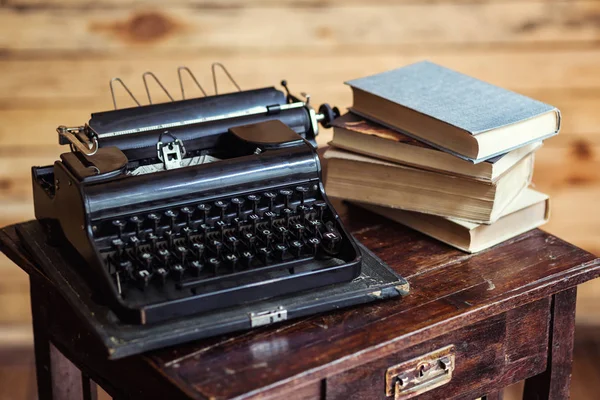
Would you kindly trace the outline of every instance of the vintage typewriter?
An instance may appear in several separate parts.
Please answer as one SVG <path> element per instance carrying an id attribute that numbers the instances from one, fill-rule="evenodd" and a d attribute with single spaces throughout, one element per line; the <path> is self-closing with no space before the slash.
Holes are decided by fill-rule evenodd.
<path id="1" fill-rule="evenodd" d="M 272 87 L 186 99 L 182 83 L 182 100 L 153 104 L 148 90 L 149 105 L 92 114 L 87 125 L 73 128 L 58 127 L 59 141 L 72 147 L 54 165 L 32 168 L 35 215 L 46 227 L 51 238 L 79 260 L 80 273 L 95 287 L 120 319 L 129 323 L 148 324 L 352 280 L 361 273 L 361 254 L 326 197 L 321 178 L 321 168 L 314 145 L 319 123 L 326 125 L 340 112 L 325 104 L 315 111 L 308 102 L 290 94 L 284 81 L 285 93 Z M 137 102 L 126 86 L 118 79 L 110 82 L 116 109 L 113 83 L 120 83 Z M 143 79 L 153 78 L 170 95 L 152 73 L 145 73 Z M 187 68 L 179 68 L 179 79 L 185 71 L 198 83 Z M 216 93 L 215 67 L 223 67 L 218 64 L 212 66 Z"/>

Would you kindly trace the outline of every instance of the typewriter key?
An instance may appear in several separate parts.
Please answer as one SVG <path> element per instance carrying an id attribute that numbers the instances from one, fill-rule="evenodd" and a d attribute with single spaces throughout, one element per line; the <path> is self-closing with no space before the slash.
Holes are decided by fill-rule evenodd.
<path id="1" fill-rule="evenodd" d="M 159 278 L 162 285 L 163 285 L 166 283 L 166 279 L 168 275 L 168 272 L 166 268 L 161 267 L 157 269 L 156 270 L 155 272 Z"/>
<path id="2" fill-rule="evenodd" d="M 243 198 L 235 197 L 231 199 L 231 203 L 235 205 L 237 208 L 237 218 L 242 218 L 243 210 L 244 199 Z"/>
<path id="3" fill-rule="evenodd" d="M 286 227 L 289 226 L 290 217 L 295 213 L 291 210 L 292 209 L 285 207 L 287 208 L 282 209 L 281 212 L 281 213 L 285 219 L 285 225 Z"/>
<path id="4" fill-rule="evenodd" d="M 203 240 L 205 244 L 208 243 L 208 234 L 210 231 L 210 227 L 206 224 L 201 224 L 199 227 L 199 231 L 203 236 Z"/>
<path id="5" fill-rule="evenodd" d="M 137 216 L 133 216 L 130 218 L 130 222 L 132 222 L 135 226 L 135 231 L 137 236 L 140 237 L 143 221 L 143 220 L 141 217 Z"/>
<path id="6" fill-rule="evenodd" d="M 323 201 L 316 201 L 313 205 L 318 212 L 318 218 L 321 222 L 322 221 L 324 216 L 324 212 L 327 207 L 327 204 Z"/>
<path id="7" fill-rule="evenodd" d="M 120 239 L 115 239 L 112 241 L 112 245 L 114 249 L 115 253 L 114 255 L 117 263 L 120 263 L 122 256 L 123 252 L 124 242 Z"/>
<path id="8" fill-rule="evenodd" d="M 192 246 L 192 248 L 198 260 L 199 261 L 200 261 L 205 249 L 205 247 L 203 244 L 199 243 L 193 243 Z"/>
<path id="9" fill-rule="evenodd" d="M 252 232 L 256 235 L 257 225 L 260 220 L 260 217 L 256 214 L 250 214 L 248 217 L 252 225 Z"/>
<path id="10" fill-rule="evenodd" d="M 223 220 L 221 220 L 216 222 L 216 228 L 219 229 L 220 236 L 220 240 L 223 241 L 224 239 L 224 231 L 227 225 Z"/>
<path id="11" fill-rule="evenodd" d="M 302 238 L 303 233 L 305 229 L 305 226 L 299 223 L 295 224 L 294 224 L 292 228 L 297 238 Z"/>
<path id="12" fill-rule="evenodd" d="M 236 269 L 237 264 L 238 260 L 238 257 L 234 254 L 227 254 L 225 257 L 225 259 L 229 265 L 232 269 L 234 272 Z"/>
<path id="13" fill-rule="evenodd" d="M 269 209 L 271 212 L 274 211 L 274 201 L 277 195 L 275 193 L 271 192 L 266 192 L 263 194 L 266 199 L 267 199 Z"/>
<path id="14" fill-rule="evenodd" d="M 225 212 L 229 205 L 227 202 L 220 200 L 219 200 L 214 203 L 214 204 L 220 211 L 220 217 L 223 222 L 225 218 Z"/>
<path id="15" fill-rule="evenodd" d="M 302 242 L 298 240 L 295 240 L 290 243 L 292 250 L 293 254 L 297 257 L 300 257 L 303 246 L 304 246 Z"/>
<path id="16" fill-rule="evenodd" d="M 269 228 L 271 228 L 272 230 L 274 219 L 275 219 L 277 215 L 273 212 L 271 211 L 267 211 L 262 215 L 268 220 L 269 224 Z"/>
<path id="17" fill-rule="evenodd" d="M 312 211 L 313 210 L 311 207 L 304 205 L 299 205 L 296 209 L 296 211 L 300 216 L 303 223 L 306 221 L 307 217 Z"/>
<path id="18" fill-rule="evenodd" d="M 286 208 L 289 208 L 290 200 L 293 194 L 293 191 L 288 189 L 283 189 L 278 192 L 284 197 L 284 204 Z"/>
<path id="19" fill-rule="evenodd" d="M 270 230 L 266 229 L 263 230 L 259 232 L 266 246 L 268 247 L 270 243 L 270 241 L 272 237 L 272 233 Z"/>
<path id="20" fill-rule="evenodd" d="M 160 221 L 161 217 L 157 214 L 153 213 L 149 213 L 147 217 L 151 222 L 152 220 L 152 225 L 153 233 L 156 235 L 158 235 L 158 229 L 160 225 Z"/>
<path id="21" fill-rule="evenodd" d="M 215 274 L 218 274 L 219 267 L 221 263 L 221 261 L 217 258 L 213 258 L 215 257 L 211 258 L 208 261 L 209 266 L 210 266 Z"/>
<path id="22" fill-rule="evenodd" d="M 297 191 L 300 195 L 300 204 L 304 206 L 305 200 L 306 193 L 310 190 L 309 189 L 307 186 L 297 186 L 296 189 L 296 193 Z"/>
<path id="23" fill-rule="evenodd" d="M 308 222 L 308 224 L 314 234 L 317 234 L 319 231 L 322 225 L 321 221 L 319 220 L 312 220 Z"/>
<path id="24" fill-rule="evenodd" d="M 128 261 L 125 261 L 120 263 L 118 268 L 117 275 L 120 275 L 119 277 L 120 281 L 122 279 L 120 274 L 124 274 L 122 276 L 130 279 L 134 279 L 133 272 L 134 274 L 134 268 L 132 262 Z"/>
<path id="25" fill-rule="evenodd" d="M 174 239 L 175 235 L 173 231 L 169 230 L 168 230 L 164 232 L 164 235 L 167 241 L 168 248 L 171 249 L 173 248 L 174 244 Z"/>
<path id="26" fill-rule="evenodd" d="M 229 247 L 233 253 L 237 252 L 237 248 L 239 241 L 236 236 L 230 236 L 227 238 L 227 242 L 229 245 Z"/>
<path id="27" fill-rule="evenodd" d="M 118 231 L 118 235 L 119 239 L 122 239 L 123 232 L 125 225 L 126 227 L 126 222 L 122 220 L 116 219 L 118 220 L 113 220 L 112 223 L 113 226 L 117 227 Z"/>
<path id="28" fill-rule="evenodd" d="M 134 254 L 137 256 L 139 253 L 139 249 L 140 241 L 137 236 L 131 236 L 129 240 L 134 250 Z"/>
<path id="29" fill-rule="evenodd" d="M 153 233 L 149 233 L 146 237 L 147 241 L 150 242 L 151 246 L 152 252 L 156 252 L 157 250 L 157 245 L 158 237 Z"/>
<path id="30" fill-rule="evenodd" d="M 158 256 L 159 256 L 161 260 L 163 265 L 167 265 L 170 258 L 170 253 L 168 250 L 164 249 L 160 249 L 158 252 Z"/>
<path id="31" fill-rule="evenodd" d="M 175 227 L 176 219 L 178 214 L 175 211 L 171 210 L 167 210 L 164 214 L 169 220 L 170 224 L 170 228 L 173 232 L 175 231 Z"/>
<path id="32" fill-rule="evenodd" d="M 238 233 L 242 232 L 243 228 L 243 224 L 246 222 L 242 220 L 241 219 L 236 217 L 231 221 L 231 225 L 234 229 L 235 232 Z"/>
<path id="33" fill-rule="evenodd" d="M 205 224 L 207 223 L 208 216 L 210 212 L 211 208 L 212 207 L 208 204 L 199 204 L 197 207 L 197 209 L 201 212 L 202 218 L 202 223 Z"/>
<path id="34" fill-rule="evenodd" d="M 286 227 L 281 226 L 276 229 L 278 236 L 280 237 L 281 243 L 285 243 L 286 242 L 289 231 Z"/>
<path id="35" fill-rule="evenodd" d="M 192 238 L 191 236 L 193 231 L 192 230 L 190 227 L 187 226 L 183 228 L 181 232 L 182 232 L 186 240 L 186 244 L 189 246 L 190 246 L 192 242 Z"/>
<path id="36" fill-rule="evenodd" d="M 245 266 L 248 268 L 250 268 L 252 264 L 252 262 L 254 258 L 254 254 L 252 252 L 248 251 L 244 251 L 241 255 Z"/>
<path id="37" fill-rule="evenodd" d="M 151 267 L 153 259 L 152 255 L 149 253 L 145 252 L 140 255 L 140 259 L 142 260 L 143 267 L 146 269 L 151 270 Z"/>
<path id="38" fill-rule="evenodd" d="M 217 258 L 220 257 L 220 253 L 222 249 L 222 242 L 221 242 L 217 240 L 213 240 L 211 243 L 211 246 L 213 251 L 216 255 Z"/>
<path id="39" fill-rule="evenodd" d="M 182 265 L 183 264 L 185 263 L 186 256 L 188 252 L 188 250 L 186 247 L 182 246 L 178 246 L 176 249 L 176 253 Z"/>
<path id="40" fill-rule="evenodd" d="M 183 277 L 185 270 L 182 264 L 176 264 L 171 267 L 171 272 L 174 276 L 176 280 L 180 281 Z"/>
<path id="41" fill-rule="evenodd" d="M 313 248 L 313 255 L 316 255 L 317 251 L 318 248 L 321 242 L 318 238 L 314 237 L 308 240 L 308 242 Z"/>
<path id="42" fill-rule="evenodd" d="M 284 258 L 288 249 L 288 247 L 284 244 L 280 243 L 282 244 L 277 244 L 275 247 L 275 249 L 279 255 L 279 258 L 282 262 Z"/>
<path id="43" fill-rule="evenodd" d="M 152 276 L 152 273 L 148 270 L 142 269 L 137 271 L 133 274 L 138 283 L 140 283 L 142 289 L 146 288 Z"/>
<path id="44" fill-rule="evenodd" d="M 256 236 L 253 234 L 249 232 L 242 234 L 242 238 L 243 240 L 245 245 L 249 248 L 253 248 L 256 241 Z"/>
<path id="45" fill-rule="evenodd" d="M 185 215 L 186 219 L 186 222 L 187 226 L 191 228 L 192 221 L 192 217 L 194 210 L 190 207 L 183 207 L 181 210 L 181 212 Z"/>
<path id="46" fill-rule="evenodd" d="M 269 257 L 271 253 L 271 250 L 267 247 L 262 247 L 258 249 L 258 253 L 261 260 L 265 265 L 268 265 L 269 263 Z"/>
<path id="47" fill-rule="evenodd" d="M 203 268 L 203 264 L 199 261 L 192 261 L 189 265 L 189 270 L 191 270 L 194 276 L 198 277 Z"/>
<path id="48" fill-rule="evenodd" d="M 258 205 L 260 201 L 261 197 L 262 196 L 256 195 L 251 195 L 247 196 L 247 198 L 252 204 L 252 213 L 255 214 L 257 213 Z"/>
<path id="49" fill-rule="evenodd" d="M 328 253 L 332 254 L 337 253 L 338 249 L 338 244 L 341 243 L 341 235 L 337 231 L 333 230 L 332 231 L 326 232 L 322 235 L 322 239 L 324 248 Z"/>

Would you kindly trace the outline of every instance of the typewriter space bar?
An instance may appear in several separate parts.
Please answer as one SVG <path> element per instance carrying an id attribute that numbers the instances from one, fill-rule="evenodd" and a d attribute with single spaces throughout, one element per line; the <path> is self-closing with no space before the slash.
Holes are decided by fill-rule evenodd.
<path id="1" fill-rule="evenodd" d="M 242 277 L 246 275 L 251 275 L 257 273 L 264 273 L 270 270 L 290 268 L 305 262 L 314 260 L 313 256 L 291 260 L 284 262 L 282 262 L 268 266 L 244 271 L 241 271 L 230 274 L 229 277 Z M 187 289 L 193 289 L 199 286 L 220 280 L 228 277 L 228 275 L 223 275 L 210 278 L 203 278 L 184 281 L 178 284 L 177 283 L 177 288 L 182 290 Z"/>

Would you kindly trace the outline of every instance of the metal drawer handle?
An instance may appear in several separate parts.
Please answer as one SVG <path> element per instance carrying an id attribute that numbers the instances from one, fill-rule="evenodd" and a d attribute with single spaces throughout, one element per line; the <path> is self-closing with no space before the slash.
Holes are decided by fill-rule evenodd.
<path id="1" fill-rule="evenodd" d="M 412 398 L 450 382 L 455 366 L 455 349 L 454 344 L 405 362 L 398 364 L 387 369 L 386 374 L 386 396 L 390 397 L 394 396 L 395 400 L 404 400 Z"/>

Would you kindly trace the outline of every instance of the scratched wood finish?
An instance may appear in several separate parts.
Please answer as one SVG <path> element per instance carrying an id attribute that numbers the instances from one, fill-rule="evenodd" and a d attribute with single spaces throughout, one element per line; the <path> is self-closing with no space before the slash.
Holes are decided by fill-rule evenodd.
<path id="1" fill-rule="evenodd" d="M 232 8 L 241 9 L 250 7 L 269 6 L 281 6 L 285 7 L 294 6 L 300 6 L 317 8 L 324 7 L 328 5 L 347 4 L 364 4 L 364 0 L 328 0 L 324 2 L 318 2 L 314 0 L 245 0 L 241 2 L 238 0 L 221 0 L 217 3 L 212 0 L 171 0 L 169 4 L 189 6 L 191 4 L 199 8 Z M 70 6 L 88 7 L 93 6 L 114 6 L 129 7 L 133 6 L 161 4 L 161 0 L 4 0 L 3 4 L 17 8 L 24 9 L 41 6 L 59 8 Z M 373 0 L 368 4 L 372 5 L 383 6 L 391 4 L 404 3 L 413 3 L 413 0 Z M 428 0 L 427 3 L 432 4 L 454 3 L 459 4 L 468 3 L 473 3 L 473 0 Z M 505 3 L 507 0 L 477 0 L 477 3 Z M 557 0 L 523 0 L 527 1 L 554 2 Z"/>
<path id="2" fill-rule="evenodd" d="M 102 385 L 110 377 L 111 384 L 130 390 L 147 390 L 150 375 L 153 389 L 164 391 L 177 386 L 176 395 L 184 393 L 194 398 L 227 398 L 242 395 L 246 397 L 287 396 L 302 387 L 301 393 L 321 393 L 325 380 L 367 364 L 409 351 L 487 319 L 506 328 L 488 331 L 522 339 L 509 346 L 508 359 L 518 363 L 499 375 L 508 382 L 539 372 L 518 364 L 519 358 L 534 357 L 542 350 L 543 340 L 532 346 L 526 328 L 544 330 L 532 322 L 546 324 L 547 318 L 540 318 L 546 297 L 600 275 L 600 259 L 551 235 L 535 230 L 478 255 L 467 255 L 399 225 L 362 210 L 337 204 L 347 225 L 356 237 L 410 281 L 412 291 L 408 297 L 289 322 L 277 326 L 214 338 L 151 353 L 145 357 L 130 357 L 123 363 L 109 363 L 94 341 L 75 320 L 62 299 L 51 292 L 42 278 L 36 278 L 35 293 L 48 293 L 48 298 L 35 302 L 62 311 L 47 318 L 48 330 L 62 352 L 73 357 L 76 364 L 86 366 L 85 372 Z M 27 269 L 32 269 L 15 245 L 13 236 L 0 235 L 4 250 Z M 511 322 L 520 312 L 509 313 L 519 307 L 530 310 L 519 325 Z M 128 371 L 144 371 L 146 379 Z M 498 348 L 499 336 L 497 341 L 488 342 L 492 348 Z M 488 389 L 481 386 L 473 391 Z"/>
<path id="3" fill-rule="evenodd" d="M 385 398 L 385 379 L 384 372 L 390 367 L 400 363 L 423 355 L 449 345 L 454 345 L 456 349 L 455 358 L 456 368 L 449 383 L 420 396 L 418 400 L 466 398 L 474 399 L 480 397 L 497 388 L 507 386 L 519 379 L 541 373 L 546 369 L 546 361 L 548 346 L 548 328 L 550 313 L 550 300 L 545 298 L 472 325 L 441 336 L 435 339 L 390 355 L 333 376 L 327 379 L 327 399 L 366 399 Z"/>
<path id="4" fill-rule="evenodd" d="M 418 3 L 388 3 L 384 14 L 379 7 L 350 4 L 330 4 L 325 7 L 295 7 L 293 18 L 289 18 L 289 8 L 273 6 L 245 8 L 242 13 L 237 6 L 198 7 L 194 5 L 177 5 L 162 9 L 116 8 L 98 7 L 84 18 L 79 8 L 31 8 L 25 12 L 18 8 L 6 7 L 0 14 L 0 23 L 20 40 L 15 40 L 10 36 L 0 36 L 0 46 L 8 52 L 51 52 L 120 53 L 143 50 L 139 45 L 152 42 L 156 50 L 168 52 L 187 51 L 192 44 L 197 50 L 218 52 L 225 46 L 231 51 L 248 53 L 268 51 L 295 52 L 299 51 L 307 53 L 342 50 L 346 47 L 363 46 L 387 52 L 393 49 L 426 45 L 434 47 L 471 45 L 541 45 L 570 44 L 595 40 L 598 34 L 595 24 L 587 18 L 600 10 L 600 5 L 593 1 L 574 1 L 550 3 L 513 1 L 503 3 L 441 3 L 435 7 Z M 246 33 L 231 41 L 230 25 Z M 356 35 L 356 26 L 363 28 L 362 34 Z M 398 23 L 406 15 L 413 16 Z M 423 29 L 425 25 L 437 29 Z M 52 29 L 58 25 L 63 29 Z"/>
<path id="5" fill-rule="evenodd" d="M 165 374 L 190 390 L 196 390 L 206 396 L 231 397 L 267 386 L 269 395 L 282 395 L 294 384 L 306 384 L 417 345 L 453 330 L 545 296 L 572 283 L 582 281 L 599 273 L 599 261 L 589 254 L 576 249 L 554 237 L 536 230 L 476 256 L 467 255 L 367 212 L 337 205 L 345 214 L 345 219 L 356 237 L 409 280 L 412 290 L 410 295 L 400 301 L 391 301 L 289 323 L 279 328 L 253 332 L 237 337 L 180 347 L 175 351 L 158 351 L 152 358 Z M 228 379 L 235 374 L 235 380 Z"/>
<path id="6" fill-rule="evenodd" d="M 572 369 L 575 323 L 575 313 L 576 287 L 553 296 L 552 305 L 552 317 L 550 334 L 553 345 L 548 354 L 548 363 L 550 367 L 534 378 L 526 382 L 523 395 L 529 398 L 540 398 L 552 400 L 559 400 L 569 398 L 570 392 L 570 381 Z"/>

